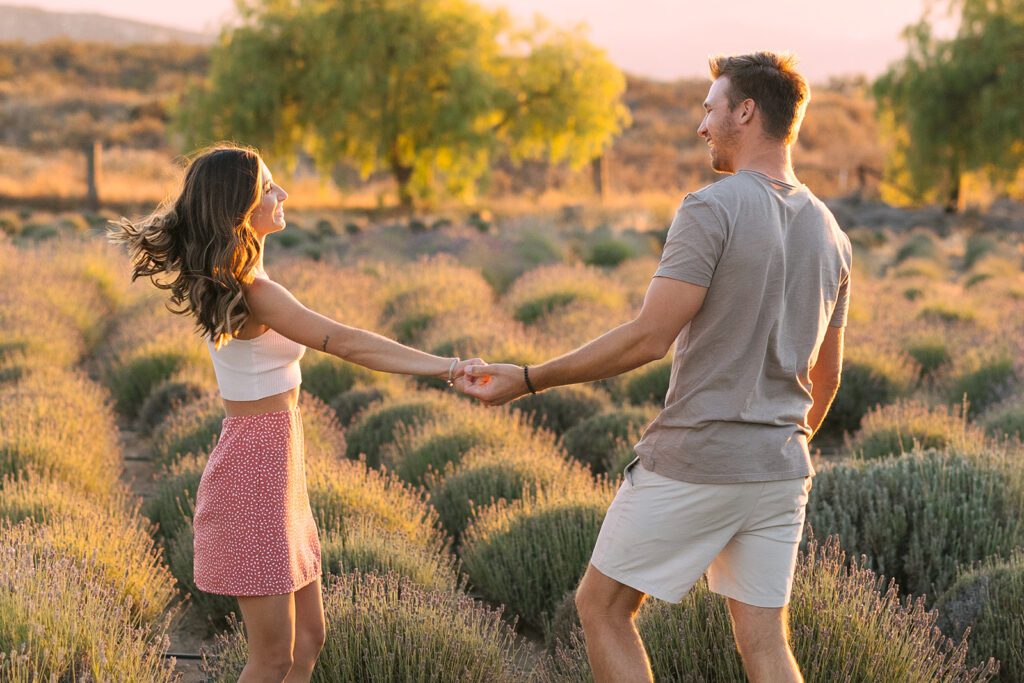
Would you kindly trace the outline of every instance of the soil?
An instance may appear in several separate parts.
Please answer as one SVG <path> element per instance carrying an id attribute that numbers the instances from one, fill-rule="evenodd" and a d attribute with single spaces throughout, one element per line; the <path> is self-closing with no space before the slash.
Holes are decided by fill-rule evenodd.
<path id="1" fill-rule="evenodd" d="M 180 676 L 179 683 L 200 683 L 207 680 L 201 670 L 201 657 L 204 649 L 209 650 L 213 643 L 202 636 L 208 631 L 201 619 L 187 603 L 178 612 L 169 632 L 170 643 L 167 654 L 175 656 L 175 672 Z M 146 501 L 153 495 L 157 488 L 156 476 L 159 469 L 151 459 L 144 438 L 124 424 L 118 425 L 124 460 L 124 466 L 121 477 L 134 493 Z"/>

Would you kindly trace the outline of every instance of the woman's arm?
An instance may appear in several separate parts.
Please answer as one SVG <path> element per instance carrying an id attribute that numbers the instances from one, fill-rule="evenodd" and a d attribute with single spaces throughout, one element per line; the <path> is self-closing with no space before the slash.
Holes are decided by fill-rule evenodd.
<path id="1" fill-rule="evenodd" d="M 455 359 L 436 356 L 411 348 L 372 332 L 342 324 L 307 308 L 284 287 L 270 280 L 256 278 L 246 291 L 246 301 L 255 319 L 284 336 L 309 348 L 322 351 L 373 370 L 414 375 L 426 375 L 447 378 Z M 462 362 L 457 369 L 460 377 Z"/>

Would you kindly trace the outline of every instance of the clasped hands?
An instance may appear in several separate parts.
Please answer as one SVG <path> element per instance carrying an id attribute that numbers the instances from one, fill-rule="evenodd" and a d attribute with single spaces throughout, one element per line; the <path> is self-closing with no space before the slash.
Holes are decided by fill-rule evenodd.
<path id="1" fill-rule="evenodd" d="M 458 361 L 452 374 L 453 385 L 460 393 L 473 397 L 490 406 L 499 406 L 516 399 L 529 392 L 525 380 L 522 366 L 511 364 L 488 364 L 479 358 Z"/>

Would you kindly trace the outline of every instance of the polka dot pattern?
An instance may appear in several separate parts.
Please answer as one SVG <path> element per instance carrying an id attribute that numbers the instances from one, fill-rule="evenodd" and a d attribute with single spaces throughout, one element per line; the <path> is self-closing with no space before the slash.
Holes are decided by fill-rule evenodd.
<path id="1" fill-rule="evenodd" d="M 224 418 L 219 442 L 211 454 L 198 487 L 194 520 L 194 577 L 197 587 L 205 592 L 236 596 L 259 596 L 294 592 L 319 577 L 321 572 L 321 549 L 306 487 L 302 425 L 299 410 L 294 410 Z"/>

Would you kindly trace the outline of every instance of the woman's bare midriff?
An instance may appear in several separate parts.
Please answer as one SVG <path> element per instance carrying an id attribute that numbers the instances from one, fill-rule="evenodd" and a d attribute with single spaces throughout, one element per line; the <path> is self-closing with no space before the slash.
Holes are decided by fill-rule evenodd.
<path id="1" fill-rule="evenodd" d="M 291 390 L 256 400 L 248 401 L 235 401 L 222 399 L 227 417 L 231 417 L 292 410 L 297 406 L 299 395 L 299 386 Z"/>

